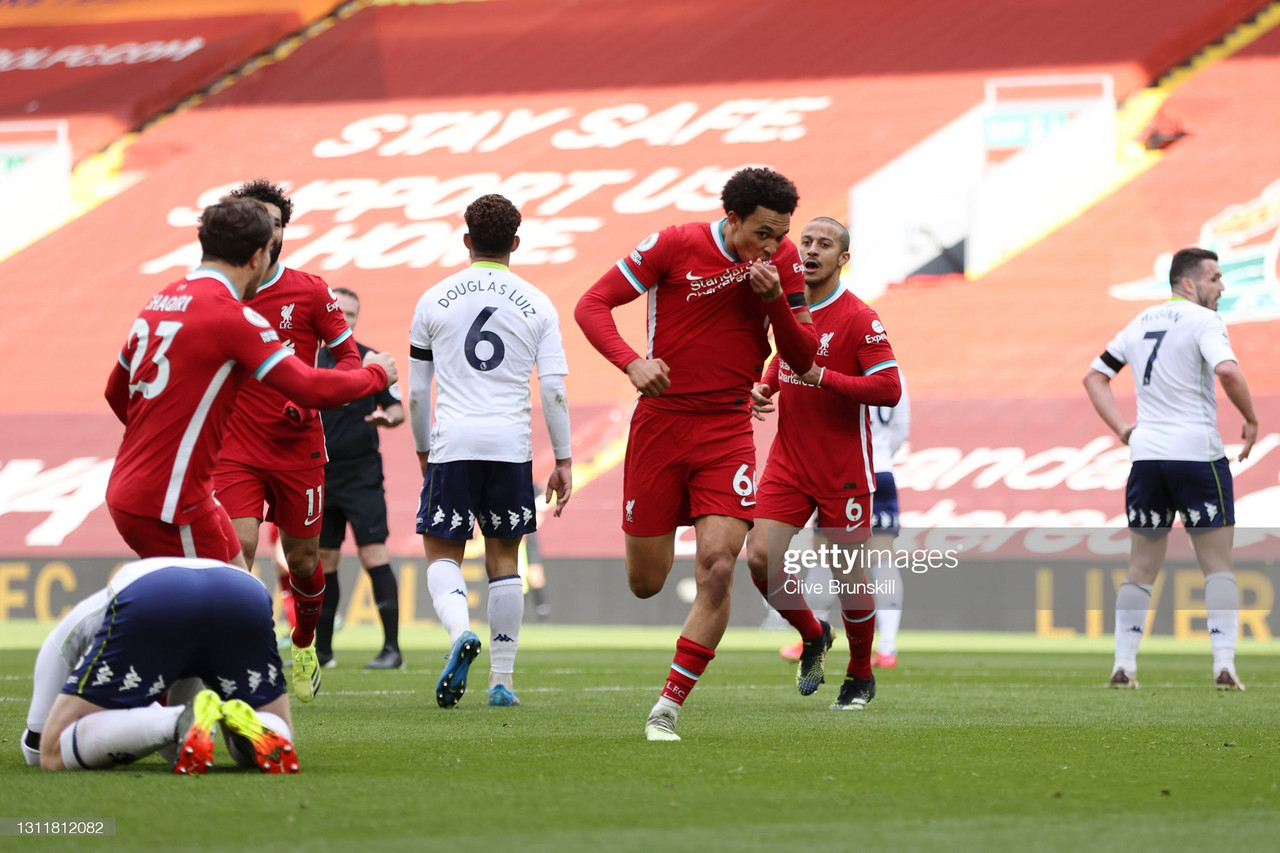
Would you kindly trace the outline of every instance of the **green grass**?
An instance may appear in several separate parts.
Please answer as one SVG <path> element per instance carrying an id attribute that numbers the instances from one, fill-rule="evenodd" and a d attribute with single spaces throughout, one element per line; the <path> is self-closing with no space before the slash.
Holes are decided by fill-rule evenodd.
<path id="1" fill-rule="evenodd" d="M 833 676 L 815 698 L 796 695 L 792 668 L 776 655 L 784 634 L 732 631 L 679 721 L 680 744 L 646 744 L 640 731 L 671 657 L 675 629 L 525 628 L 517 675 L 518 709 L 489 709 L 483 703 L 487 655 L 481 655 L 468 696 L 451 712 L 436 708 L 433 693 L 444 635 L 421 629 L 406 634 L 407 672 L 369 673 L 361 668 L 377 645 L 372 630 L 354 627 L 338 634 L 339 668 L 327 670 L 319 699 L 293 708 L 302 775 L 273 778 L 233 771 L 227 756 L 204 778 L 175 778 L 157 757 L 108 772 L 52 774 L 26 768 L 16 747 L 26 711 L 33 651 L 46 628 L 13 622 L 0 627 L 0 816 L 115 817 L 118 835 L 110 840 L 27 839 L 20 849 L 240 850 L 517 850 L 522 851 L 805 850 L 910 849 L 1108 850 L 1191 849 L 1229 838 L 1233 849 L 1269 849 L 1280 832 L 1280 743 L 1274 725 L 1280 657 L 1270 646 L 1245 643 L 1238 663 L 1249 692 L 1221 695 L 1210 686 L 1208 645 L 1150 638 L 1144 645 L 1139 692 L 1108 691 L 1109 639 L 1046 641 L 1019 635 L 904 634 L 899 669 L 879 674 L 879 695 L 865 712 L 830 712 L 845 654 L 834 655 Z"/>

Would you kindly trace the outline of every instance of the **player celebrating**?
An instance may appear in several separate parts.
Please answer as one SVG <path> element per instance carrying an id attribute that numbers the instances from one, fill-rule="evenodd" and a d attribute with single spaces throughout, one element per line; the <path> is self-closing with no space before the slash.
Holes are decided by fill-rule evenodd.
<path id="1" fill-rule="evenodd" d="M 1239 620 L 1239 594 L 1233 572 L 1234 503 L 1231 474 L 1218 428 L 1213 376 L 1217 376 L 1231 402 L 1243 417 L 1241 461 L 1248 457 L 1259 430 L 1248 386 L 1232 350 L 1224 322 L 1215 311 L 1224 286 L 1216 252 L 1189 247 L 1174 254 L 1170 268 L 1171 301 L 1145 309 L 1110 342 L 1084 378 L 1084 385 L 1097 414 L 1130 448 L 1132 465 L 1125 493 L 1131 547 L 1128 573 L 1116 596 L 1115 655 L 1110 687 L 1136 689 L 1136 654 L 1145 629 L 1152 586 L 1162 566 L 1174 515 L 1181 515 L 1205 579 L 1205 604 L 1213 658 L 1213 674 L 1218 690 L 1244 690 L 1233 665 Z M 1134 363 L 1137 404 L 1137 424 L 1128 424 L 1117 405 L 1109 382 L 1128 363 Z"/>
<path id="2" fill-rule="evenodd" d="M 396 378 L 394 362 L 385 355 L 360 370 L 330 377 L 292 357 L 265 319 L 241 302 L 253 296 L 269 264 L 273 225 L 264 206 L 254 200 L 236 200 L 207 207 L 201 216 L 198 234 L 204 256 L 199 267 L 152 298 L 135 321 L 107 384 L 106 398 L 126 429 L 107 487 L 106 501 L 113 521 L 129 547 L 142 557 L 178 555 L 216 559 L 244 565 L 238 540 L 226 511 L 213 496 L 213 471 L 219 458 L 224 428 L 240 387 L 249 376 L 309 406 L 334 406 L 384 387 Z"/>
<path id="3" fill-rule="evenodd" d="M 753 389 L 753 399 L 762 411 L 771 410 L 770 398 L 779 391 L 779 425 L 758 490 L 755 523 L 747 541 L 748 563 L 756 587 L 800 633 L 804 645 L 796 675 L 800 694 L 811 695 L 824 680 L 825 656 L 833 641 L 830 625 L 817 619 L 797 591 L 782 583 L 788 576 L 782 557 L 795 534 L 817 507 L 817 527 L 833 542 L 845 546 L 847 572 L 840 577 L 842 615 L 851 655 L 847 676 L 833 709 L 860 709 L 875 696 L 875 682 L 869 665 L 876 610 L 865 590 L 861 549 L 869 535 L 874 477 L 868 406 L 895 406 L 901 395 L 897 364 L 882 324 L 874 311 L 840 283 L 840 271 L 849 259 L 849 232 L 834 219 L 819 216 L 804 229 L 799 248 L 804 267 L 805 297 L 821 340 L 813 365 L 804 371 L 793 370 L 784 358 L 773 360 L 760 384 Z"/>
<path id="4" fill-rule="evenodd" d="M 410 335 L 410 421 L 424 477 L 416 529 L 422 534 L 428 567 L 428 585 L 439 620 L 450 633 L 451 650 L 436 690 L 439 706 L 453 708 L 464 694 L 469 667 L 481 649 L 480 639 L 470 630 L 466 587 L 459 566 L 477 520 L 485 540 L 485 561 L 489 582 L 488 615 L 492 652 L 488 705 L 519 705 L 512 682 L 524 601 L 518 565 L 521 538 L 536 529 L 532 474 L 532 436 L 528 377 L 537 368 L 544 414 L 556 462 L 546 488 L 546 501 L 557 495 L 555 515 L 560 516 L 572 493 L 571 433 L 564 381 L 568 371 L 555 307 L 545 295 L 509 270 L 510 255 L 519 245 L 520 212 L 502 195 L 485 195 L 472 202 L 465 211 L 471 266 L 427 290 L 417 304 Z M 432 423 L 431 381 L 434 375 L 439 394 Z"/>
<path id="5" fill-rule="evenodd" d="M 673 565 L 676 527 L 693 523 L 697 536 L 696 595 L 680 637 L 665 686 L 644 727 L 648 740 L 676 741 L 676 714 L 713 657 L 728 622 L 733 569 L 750 523 L 755 503 L 755 453 L 749 413 L 750 391 L 770 350 L 766 330 L 771 324 L 780 350 L 790 362 L 807 371 L 817 345 L 804 301 L 802 272 L 795 246 L 786 236 L 799 197 L 793 183 L 779 173 L 763 168 L 748 168 L 735 173 L 723 187 L 724 219 L 670 227 L 646 238 L 580 298 L 574 316 L 591 344 L 626 375 L 641 395 L 632 417 L 624 466 L 624 521 L 628 581 L 633 594 L 644 599 L 660 592 Z M 611 311 L 641 295 L 648 295 L 648 353 L 642 358 L 620 337 Z"/>
<path id="6" fill-rule="evenodd" d="M 324 575 L 317 556 L 324 501 L 324 466 L 327 462 L 323 428 L 316 409 L 307 409 L 271 387 L 251 386 L 240 395 L 227 428 L 222 458 L 214 474 L 218 500 L 228 509 L 248 566 L 253 566 L 266 503 L 265 519 L 276 523 L 291 577 L 296 624 L 291 634 L 295 693 L 301 702 L 311 701 L 320 684 L 319 664 L 313 640 L 324 596 Z M 266 206 L 275 226 L 269 269 L 251 304 L 302 362 L 315 366 L 319 343 L 332 350 L 339 372 L 360 367 L 360 353 L 331 291 L 321 278 L 279 264 L 284 228 L 290 221 L 293 206 L 280 187 L 258 178 L 237 188 L 228 197 L 254 199 Z"/>
<path id="7" fill-rule="evenodd" d="M 237 567 L 216 561 L 158 558 L 127 563 L 113 576 L 106 589 L 76 607 L 87 620 L 99 623 L 91 644 L 61 688 L 48 713 L 39 742 L 40 763 L 46 770 L 104 769 L 127 763 L 172 745 L 177 745 L 175 773 L 204 774 L 213 762 L 212 728 L 221 722 L 229 749 L 238 765 L 268 773 L 298 773 L 299 766 L 292 744 L 290 712 L 274 638 L 271 597 L 260 581 Z M 197 678 L 218 688 L 202 690 L 186 705 L 161 706 L 154 701 L 178 680 Z M 192 602 L 186 619 L 173 619 L 174 601 Z M 66 641 L 73 642 L 77 631 L 68 629 Z M 37 692 L 42 687 L 37 669 Z"/>
<path id="8" fill-rule="evenodd" d="M 870 412 L 875 490 L 872 496 L 871 536 L 867 546 L 868 562 L 867 569 L 872 580 L 877 582 L 874 596 L 876 607 L 876 650 L 871 660 L 871 667 L 895 668 L 897 664 L 896 639 L 901 620 L 903 595 L 901 571 L 892 559 L 882 559 L 877 555 L 892 554 L 893 541 L 900 532 L 900 513 L 893 461 L 894 456 L 910 434 L 910 404 L 905 378 L 899 368 L 901 396 L 896 406 L 874 406 Z M 808 591 L 822 587 L 820 592 L 809 591 L 805 596 L 810 607 L 825 618 L 826 602 L 836 598 L 828 593 L 832 576 L 829 567 L 816 565 L 807 573 L 806 584 Z M 780 649 L 781 656 L 790 661 L 799 661 L 804 649 L 802 641 Z"/>

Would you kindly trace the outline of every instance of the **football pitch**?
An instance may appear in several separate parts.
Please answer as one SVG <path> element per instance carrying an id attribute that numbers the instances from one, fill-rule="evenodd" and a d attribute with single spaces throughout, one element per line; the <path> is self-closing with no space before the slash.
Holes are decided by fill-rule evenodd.
<path id="1" fill-rule="evenodd" d="M 1237 849 L 1270 849 L 1280 835 L 1280 731 L 1276 724 L 1280 648 L 1244 640 L 1237 664 L 1247 693 L 1218 693 L 1211 684 L 1208 644 L 1153 637 L 1144 642 L 1138 691 L 1106 690 L 1111 640 L 1044 640 L 1025 635 L 903 633 L 898 669 L 877 672 L 878 697 L 862 712 L 830 712 L 848 652 L 838 636 L 826 684 L 814 697 L 797 695 L 793 669 L 776 652 L 790 634 L 733 629 L 678 720 L 680 743 L 647 743 L 641 730 L 670 660 L 677 629 L 525 626 L 517 669 L 518 708 L 486 707 L 487 652 L 473 668 L 470 690 L 455 710 L 435 707 L 434 688 L 446 639 L 439 629 L 410 629 L 404 637 L 407 671 L 373 673 L 361 669 L 378 644 L 373 629 L 357 625 L 336 635 L 337 668 L 325 670 L 323 691 L 311 705 L 292 705 L 301 775 L 285 777 L 238 771 L 219 742 L 215 767 L 204 777 L 175 777 L 157 756 L 112 771 L 50 774 L 24 766 L 17 742 L 25 721 L 34 652 L 46 629 L 33 623 L 0 623 L 0 818 L 115 818 L 111 839 L 4 838 L 0 848 L 18 850 L 72 849 L 381 851 L 386 850 L 637 851 L 692 850 L 1175 850 L 1225 845 Z"/>

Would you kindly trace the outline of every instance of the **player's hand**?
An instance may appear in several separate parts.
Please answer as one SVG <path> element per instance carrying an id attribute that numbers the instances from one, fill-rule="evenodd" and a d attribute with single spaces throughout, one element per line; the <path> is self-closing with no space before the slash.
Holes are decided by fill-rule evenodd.
<path id="1" fill-rule="evenodd" d="M 302 407 L 291 401 L 287 401 L 281 412 L 285 418 L 295 424 L 301 424 L 308 423 L 320 414 L 317 409 Z"/>
<path id="2" fill-rule="evenodd" d="M 782 295 L 782 291 L 779 274 L 776 267 L 770 261 L 752 261 L 749 269 L 748 280 L 754 292 L 765 302 L 771 302 Z"/>
<path id="3" fill-rule="evenodd" d="M 765 421 L 765 415 L 774 412 L 776 408 L 771 398 L 772 390 L 767 384 L 757 383 L 751 390 L 751 413 L 754 418 Z"/>
<path id="4" fill-rule="evenodd" d="M 387 375 L 387 381 L 385 387 L 389 387 L 398 381 L 398 375 L 394 359 L 389 354 L 370 351 L 364 356 L 363 363 L 364 366 L 375 365 L 382 367 Z"/>
<path id="5" fill-rule="evenodd" d="M 823 368 L 814 363 L 804 374 L 799 374 L 796 378 L 804 384 L 814 386 L 818 386 L 823 373 Z"/>
<path id="6" fill-rule="evenodd" d="M 1123 444 L 1128 445 L 1130 440 L 1131 435 L 1137 424 L 1128 424 L 1120 431 L 1119 436 Z"/>
<path id="7" fill-rule="evenodd" d="M 670 388 L 669 368 L 662 359 L 648 359 L 638 358 L 629 363 L 626 367 L 625 371 L 632 383 L 643 396 L 658 396 Z"/>
<path id="8" fill-rule="evenodd" d="M 572 492 L 572 459 L 556 460 L 556 465 L 549 479 L 544 497 L 545 503 L 550 504 L 553 494 L 557 497 L 553 515 L 558 518 L 570 499 Z"/>
<path id="9" fill-rule="evenodd" d="M 379 407 L 375 411 L 364 418 L 365 422 L 375 426 L 384 427 L 392 427 L 398 425 L 402 421 L 391 418 L 386 411 Z"/>
<path id="10" fill-rule="evenodd" d="M 1244 442 L 1243 447 L 1238 458 L 1240 461 L 1244 461 L 1249 455 L 1256 441 L 1258 433 L 1258 424 L 1255 422 L 1246 422 L 1243 424 L 1241 436 Z"/>
<path id="11" fill-rule="evenodd" d="M 417 454 L 421 474 L 425 476 L 429 462 L 429 452 L 418 451 Z"/>

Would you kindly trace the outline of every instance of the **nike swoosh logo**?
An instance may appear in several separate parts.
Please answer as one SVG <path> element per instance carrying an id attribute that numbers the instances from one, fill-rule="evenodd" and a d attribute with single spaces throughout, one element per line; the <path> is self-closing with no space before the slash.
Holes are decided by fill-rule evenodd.
<path id="1" fill-rule="evenodd" d="M 313 518 L 307 518 L 304 522 L 304 526 L 309 526 L 318 522 L 321 520 L 322 516 L 317 516 Z"/>
<path id="2" fill-rule="evenodd" d="M 746 499 L 742 499 L 740 502 L 742 506 L 746 507 L 753 506 L 757 503 L 753 500 L 749 501 Z"/>
<path id="3" fill-rule="evenodd" d="M 846 532 L 851 532 L 859 528 L 862 525 L 846 525 Z"/>
<path id="4" fill-rule="evenodd" d="M 691 271 L 686 273 L 687 280 L 692 281 L 696 281 L 701 280 L 701 277 L 696 275 Z"/>

